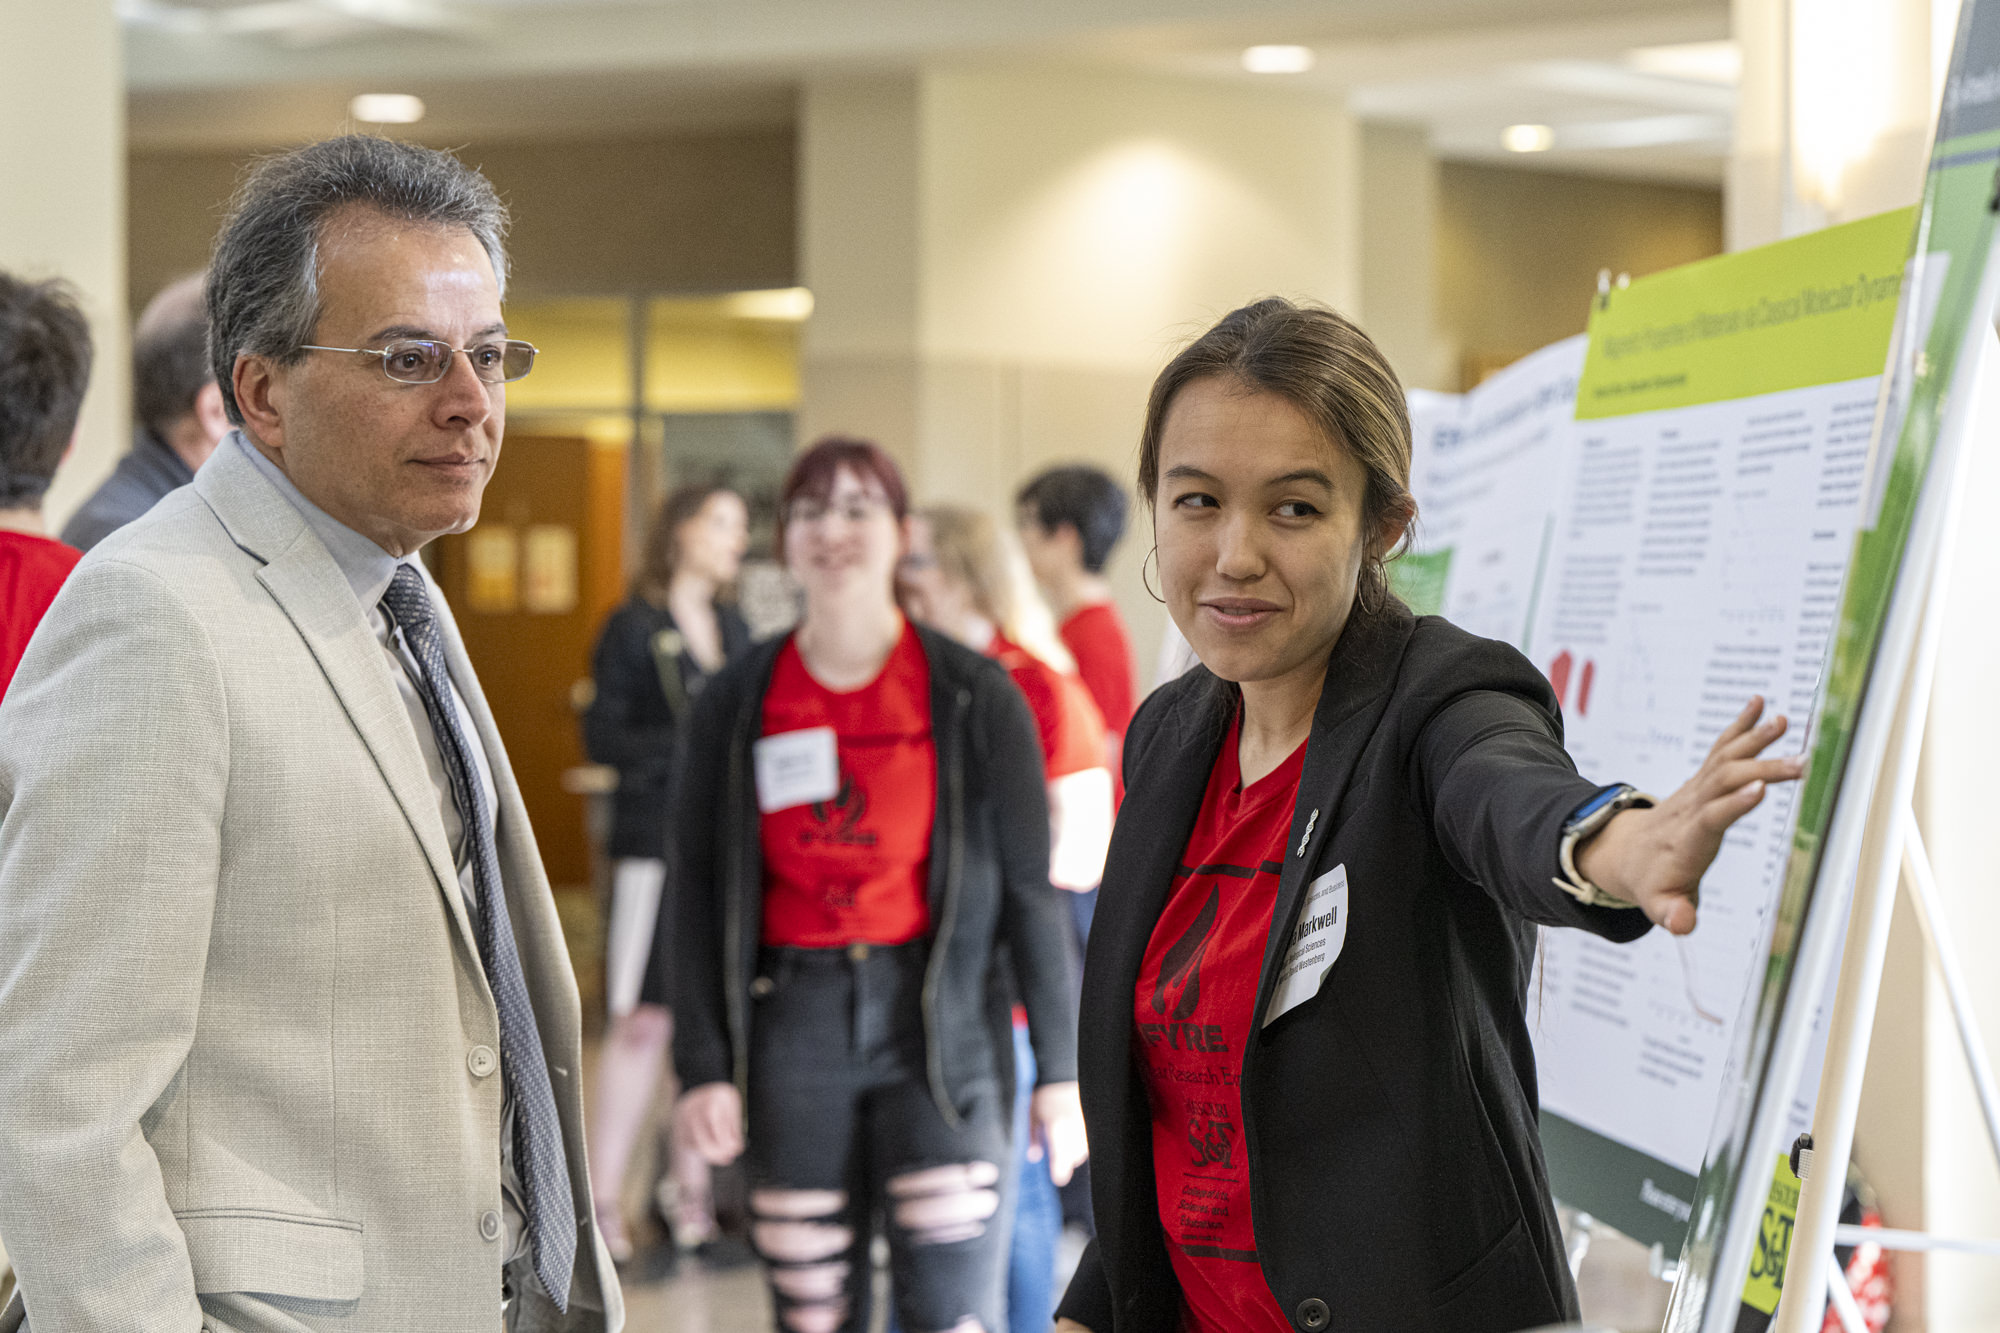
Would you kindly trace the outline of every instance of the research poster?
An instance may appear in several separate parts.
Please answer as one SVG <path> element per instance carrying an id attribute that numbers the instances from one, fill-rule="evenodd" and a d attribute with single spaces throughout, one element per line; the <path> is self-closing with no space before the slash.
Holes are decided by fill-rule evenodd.
<path id="1" fill-rule="evenodd" d="M 1395 577 L 1407 601 L 1521 648 L 1547 675 L 1563 706 L 1567 746 L 1583 774 L 1665 795 L 1693 774 L 1719 731 L 1754 693 L 1795 720 L 1782 752 L 1805 744 L 1867 481 L 1870 438 L 1912 221 L 1907 210 L 1639 280 L 1600 303 L 1588 335 L 1547 348 L 1461 396 L 1413 395 L 1413 484 L 1421 509 L 1417 543 Z M 1551 1182 L 1557 1197 L 1644 1241 L 1677 1252 L 1685 1234 L 1739 1019 L 1765 949 L 1791 839 L 1797 787 L 1780 787 L 1732 834 L 1704 884 L 1700 929 L 1681 941 L 1657 932 L 1624 947 L 1575 931 L 1546 931 L 1530 1000 Z M 1816 1075 L 1794 1099 L 1794 1117 L 1804 1124 Z"/>
<path id="2" fill-rule="evenodd" d="M 1578 392 L 1572 473 L 1529 643 L 1564 707 L 1566 743 L 1581 772 L 1664 796 L 1694 774 L 1720 731 L 1755 694 L 1794 723 L 1774 752 L 1800 752 L 1821 684 L 1867 477 L 1870 441 L 1912 220 L 1905 210 L 1637 281 L 1596 312 Z M 1656 931 L 1627 947 L 1569 930 L 1545 935 L 1536 1027 L 1545 1135 L 1556 1193 L 1642 1240 L 1677 1249 L 1685 1233 L 1747 991 L 1765 951 L 1791 840 L 1798 785 L 1784 783 L 1732 831 L 1703 884 L 1698 930 L 1678 939 Z"/>
<path id="3" fill-rule="evenodd" d="M 1412 393 L 1412 487 L 1421 509 L 1411 551 L 1391 566 L 1398 593 L 1418 612 L 1441 614 L 1466 630 L 1525 649 L 1554 531 L 1556 508 L 1573 454 L 1570 437 L 1577 384 L 1583 365 L 1586 338 L 1580 335 L 1549 346 L 1494 375 L 1467 395 Z"/>

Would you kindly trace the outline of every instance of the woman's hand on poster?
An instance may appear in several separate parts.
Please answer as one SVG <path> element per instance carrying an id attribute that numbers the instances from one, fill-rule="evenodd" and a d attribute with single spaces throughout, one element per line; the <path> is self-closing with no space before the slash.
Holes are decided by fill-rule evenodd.
<path id="1" fill-rule="evenodd" d="M 1051 1180 L 1059 1187 L 1068 1183 L 1078 1165 L 1088 1157 L 1088 1151 L 1078 1083 L 1071 1081 L 1039 1085 L 1032 1094 L 1030 1110 L 1031 1136 L 1027 1154 L 1029 1161 L 1047 1159 Z"/>
<path id="2" fill-rule="evenodd" d="M 696 1086 L 683 1094 L 676 1105 L 675 1115 L 688 1143 L 711 1165 L 723 1166 L 735 1160 L 744 1150 L 742 1095 L 732 1082 L 718 1081 Z"/>
<path id="3" fill-rule="evenodd" d="M 1729 828 L 1762 802 L 1768 783 L 1796 780 L 1804 771 L 1805 756 L 1761 757 L 1787 730 L 1787 719 L 1781 715 L 1760 721 L 1766 700 L 1755 695 L 1732 723 L 1722 731 L 1696 774 L 1653 808 L 1623 810 L 1578 848 L 1575 857 L 1578 873 L 1604 890 L 1639 906 L 1650 920 L 1678 936 L 1695 928 L 1701 878 L 1713 861 Z"/>

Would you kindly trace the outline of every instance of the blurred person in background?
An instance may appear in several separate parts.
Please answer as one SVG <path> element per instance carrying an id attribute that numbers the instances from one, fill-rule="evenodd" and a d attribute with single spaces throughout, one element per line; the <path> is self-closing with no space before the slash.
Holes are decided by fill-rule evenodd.
<path id="1" fill-rule="evenodd" d="M 747 1155 L 754 1246 L 767 1264 L 780 1331 L 828 1333 L 869 1327 L 872 1239 L 878 1213 L 885 1219 L 896 1310 L 907 1333 L 999 1333 L 1007 1236 L 998 1224 L 1014 1075 L 1008 1002 L 994 972 L 999 945 L 1007 944 L 1037 1066 L 1030 1116 L 1052 1170 L 1065 1175 L 1083 1153 L 1073 1076 L 1074 998 L 1065 908 L 1051 885 L 1048 800 L 1035 721 L 1003 668 L 980 653 L 904 619 L 895 599 L 894 572 L 906 549 L 906 488 L 894 462 L 872 442 L 829 438 L 797 458 L 781 491 L 780 540 L 784 561 L 803 589 L 803 616 L 795 632 L 759 647 L 711 681 L 692 713 L 676 828 L 681 853 L 679 963 L 674 1049 L 690 1140 L 716 1163 Z"/>
<path id="2" fill-rule="evenodd" d="M 70 287 L 58 281 L 29 282 L 0 271 L 0 693 L 4 693 L 36 628 L 82 553 L 48 537 L 42 510 L 44 495 L 74 439 L 94 353 L 88 324 Z"/>
<path id="3" fill-rule="evenodd" d="M 133 337 L 133 404 L 135 425 L 132 449 L 62 528 L 62 541 L 85 552 L 110 533 L 142 515 L 167 494 L 190 481 L 230 428 L 207 353 L 207 315 L 203 300 L 204 273 L 195 273 L 170 283 L 154 297 L 138 320 Z"/>
<path id="4" fill-rule="evenodd" d="M 1099 708 L 1107 730 L 1107 764 L 1112 775 L 1114 809 L 1123 798 L 1122 740 L 1135 706 L 1136 667 L 1128 631 L 1112 599 L 1104 569 L 1126 526 L 1129 500 L 1121 484 L 1107 472 L 1087 464 L 1051 467 L 1031 479 L 1016 492 L 1016 528 L 1029 564 L 1058 621 L 1060 633 Z M 1088 1232 L 1092 1225 L 1090 1165 L 1086 1162 L 1061 1192 L 1065 1221 Z M 1086 948 L 1099 894 L 1093 888 L 1070 895 L 1072 929 L 1080 954 Z"/>
<path id="5" fill-rule="evenodd" d="M 608 852 L 614 861 L 606 950 L 606 989 L 610 1023 L 600 1053 L 590 1117 L 591 1171 L 599 1229 L 616 1261 L 628 1264 L 635 1253 L 620 1201 L 632 1150 L 649 1120 L 671 1035 L 672 913 L 668 881 L 669 821 L 677 743 L 691 707 L 710 677 L 750 646 L 749 630 L 728 597 L 747 545 L 748 514 L 741 496 L 720 486 L 685 486 L 668 495 L 650 532 L 629 600 L 607 620 L 593 658 L 595 696 L 584 717 L 584 740 L 592 762 L 614 766 L 618 774 Z M 671 1242 L 693 1250 L 718 1240 L 708 1163 L 670 1129 Z"/>
<path id="6" fill-rule="evenodd" d="M 897 571 L 906 607 L 917 620 L 1001 662 L 1027 700 L 1038 727 L 1050 790 L 1052 857 L 1051 878 L 1058 888 L 1076 892 L 1097 886 L 1112 826 L 1111 778 L 1104 761 L 1105 723 L 1016 547 L 990 518 L 976 511 L 952 506 L 929 506 L 911 514 L 909 548 Z"/>
<path id="7" fill-rule="evenodd" d="M 1094 889 L 1101 878 L 1113 817 L 1110 773 L 1104 766 L 1105 732 L 1102 720 L 1029 575 L 1024 559 L 1003 530 L 983 513 L 952 506 L 930 506 L 911 515 L 909 549 L 898 569 L 904 602 L 912 617 L 1001 662 L 1029 703 L 1039 730 L 1049 796 L 1052 842 L 1051 882 L 1071 892 Z M 1014 1013 L 1014 1055 L 1018 1077 L 1013 1114 L 1015 1191 L 1008 1275 L 1009 1333 L 1047 1333 L 1056 1308 L 1054 1282 L 1063 1211 L 1049 1167 L 1028 1133 L 1033 1057 L 1024 1011 Z"/>
<path id="8" fill-rule="evenodd" d="M 1125 530 L 1129 500 L 1122 486 L 1108 473 L 1086 464 L 1048 468 L 1021 487 L 1016 495 L 1017 529 L 1030 567 L 1057 620 L 1060 634 L 1101 712 L 1113 746 L 1108 761 L 1116 779 L 1117 748 L 1136 706 L 1136 666 L 1127 629 L 1114 603 L 1103 570 Z"/>

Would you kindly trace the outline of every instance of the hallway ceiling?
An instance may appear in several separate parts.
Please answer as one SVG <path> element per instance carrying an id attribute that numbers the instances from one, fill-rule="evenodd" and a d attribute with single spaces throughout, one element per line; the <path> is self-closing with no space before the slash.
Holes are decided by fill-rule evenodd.
<path id="1" fill-rule="evenodd" d="M 114 0 L 125 25 L 132 143 L 143 148 L 243 147 L 304 139 L 342 128 L 348 98 L 361 91 L 416 92 L 431 108 L 419 132 L 427 140 L 577 137 L 791 124 L 797 84 L 826 74 L 887 72 L 943 62 L 1021 59 L 1079 62 L 1225 80 L 1276 79 L 1319 94 L 1344 97 L 1363 117 L 1424 125 L 1443 157 L 1505 160 L 1515 165 L 1710 182 L 1719 180 L 1734 98 L 1730 85 L 1639 70 L 1631 51 L 1728 37 L 1725 0 L 1155 0 Z M 1246 75 L 1238 62 L 1243 46 L 1272 42 L 1310 45 L 1319 59 L 1309 74 Z M 1554 128 L 1551 151 L 1517 156 L 1500 147 L 1500 130 L 1524 121 Z"/>

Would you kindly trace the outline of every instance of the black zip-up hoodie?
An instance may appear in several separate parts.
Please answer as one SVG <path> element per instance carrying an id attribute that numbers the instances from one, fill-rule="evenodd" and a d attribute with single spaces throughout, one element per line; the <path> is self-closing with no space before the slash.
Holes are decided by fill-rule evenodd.
<path id="1" fill-rule="evenodd" d="M 1077 1078 L 1069 910 L 1048 878 L 1050 838 L 1044 771 L 1038 736 L 1026 703 L 1001 666 L 976 652 L 919 626 L 917 632 L 929 665 L 931 714 L 937 766 L 937 799 L 929 868 L 930 952 L 922 993 L 927 1075 L 933 1097 L 948 1120 L 955 1120 L 966 1082 L 996 1068 L 1011 1085 L 1007 990 L 995 968 L 997 945 L 1007 945 L 1020 1000 L 1027 1010 L 1039 1085 Z M 747 1088 L 748 1027 L 762 918 L 763 870 L 751 755 L 776 659 L 785 637 L 760 645 L 712 678 L 691 711 L 675 827 L 679 854 L 674 1059 L 683 1087 L 728 1080 Z"/>

